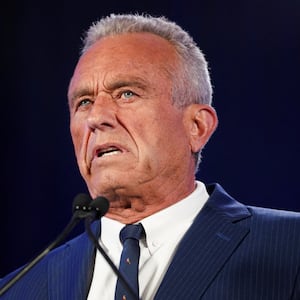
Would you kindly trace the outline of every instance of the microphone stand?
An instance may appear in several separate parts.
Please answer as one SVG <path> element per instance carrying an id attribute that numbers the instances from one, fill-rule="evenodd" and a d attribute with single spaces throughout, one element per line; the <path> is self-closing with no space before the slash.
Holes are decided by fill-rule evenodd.
<path id="1" fill-rule="evenodd" d="M 89 202 L 90 203 L 91 199 L 89 195 L 81 193 L 76 196 L 73 201 L 73 213 L 71 219 L 64 229 L 52 243 L 47 247 L 37 256 L 30 262 L 26 265 L 14 276 L 0 289 L 0 296 L 1 296 L 22 277 L 31 269 L 43 258 L 55 247 L 64 240 L 67 236 L 79 222 L 81 219 L 85 218 L 89 215 L 91 215 L 91 212 L 87 211 Z"/>
<path id="2" fill-rule="evenodd" d="M 13 285 L 22 277 L 33 267 L 44 257 L 66 237 L 79 222 L 82 218 L 86 217 L 87 213 L 82 211 L 76 211 L 67 225 L 64 229 L 52 243 L 47 247 L 37 256 L 22 269 L 3 286 L 0 291 L 0 296 L 1 296 Z"/>

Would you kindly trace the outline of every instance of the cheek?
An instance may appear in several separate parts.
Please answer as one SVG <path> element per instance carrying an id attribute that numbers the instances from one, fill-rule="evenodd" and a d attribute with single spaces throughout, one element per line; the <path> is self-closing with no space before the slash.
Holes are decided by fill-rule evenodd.
<path id="1" fill-rule="evenodd" d="M 142 140 L 144 148 L 148 153 L 152 161 L 156 161 L 161 164 L 172 159 L 178 152 L 182 152 L 182 147 L 186 148 L 187 141 L 186 138 L 186 133 L 182 124 L 182 118 L 166 118 L 164 114 L 164 118 L 153 118 L 148 126 L 143 125 L 141 131 L 140 137 Z"/>
<path id="2" fill-rule="evenodd" d="M 77 156 L 79 155 L 83 141 L 83 130 L 80 130 L 80 126 L 75 125 L 73 122 L 71 122 L 70 129 L 72 139 L 76 155 Z"/>
<path id="3" fill-rule="evenodd" d="M 166 159 L 169 161 L 178 160 L 184 159 L 185 155 L 189 152 L 189 143 L 187 133 L 181 117 L 176 118 L 167 120 L 166 125 L 162 131 L 161 139 L 161 143 L 160 147 L 167 157 Z"/>

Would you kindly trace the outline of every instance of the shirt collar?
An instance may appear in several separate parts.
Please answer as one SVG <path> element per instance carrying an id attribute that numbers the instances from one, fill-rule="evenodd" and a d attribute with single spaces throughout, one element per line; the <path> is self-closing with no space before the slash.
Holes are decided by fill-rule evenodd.
<path id="1" fill-rule="evenodd" d="M 154 253 L 158 249 L 166 242 L 177 237 L 180 238 L 192 223 L 194 219 L 206 202 L 209 197 L 204 184 L 199 181 L 195 181 L 196 187 L 191 194 L 174 204 L 140 221 L 144 227 L 146 235 L 145 246 L 148 247 L 150 254 Z M 110 252 L 115 250 L 119 252 L 122 247 L 119 238 L 119 233 L 124 224 L 108 218 L 103 217 L 101 221 L 101 244 L 106 250 Z"/>
<path id="2" fill-rule="evenodd" d="M 200 211 L 209 197 L 204 184 L 200 181 L 196 181 L 196 188 L 192 193 L 180 201 L 142 220 L 141 221 L 146 233 L 146 243 L 150 253 L 153 253 L 166 242 L 172 239 L 180 239 L 185 232 L 193 222 L 196 216 Z"/>

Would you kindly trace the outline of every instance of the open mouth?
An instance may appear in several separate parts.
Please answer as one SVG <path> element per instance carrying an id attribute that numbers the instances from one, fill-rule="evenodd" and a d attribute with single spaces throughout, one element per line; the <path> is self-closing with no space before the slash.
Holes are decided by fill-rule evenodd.
<path id="1" fill-rule="evenodd" d="M 111 146 L 113 147 L 109 147 L 104 149 L 99 149 L 96 154 L 97 157 L 103 157 L 107 156 L 116 155 L 122 153 L 122 152 L 119 148 L 115 147 Z"/>

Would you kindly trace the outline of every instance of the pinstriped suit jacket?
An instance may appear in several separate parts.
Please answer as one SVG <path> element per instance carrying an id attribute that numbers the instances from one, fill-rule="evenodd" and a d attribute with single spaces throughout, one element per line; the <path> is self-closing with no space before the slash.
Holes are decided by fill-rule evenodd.
<path id="1" fill-rule="evenodd" d="M 174 258 L 155 296 L 155 300 L 192 300 L 196 299 L 209 300 L 300 300 L 300 217 L 299 213 L 252 207 L 248 207 L 236 201 L 225 192 L 219 184 L 207 185 L 210 198 L 182 240 Z M 91 281 L 95 255 L 95 250 L 85 233 L 53 251 L 8 291 L 0 299 L 45 300 L 81 300 L 86 299 Z M 13 275 L 11 274 L 2 280 L 1 286 Z M 99 235 L 99 225 L 97 221 L 94 225 Z"/>

